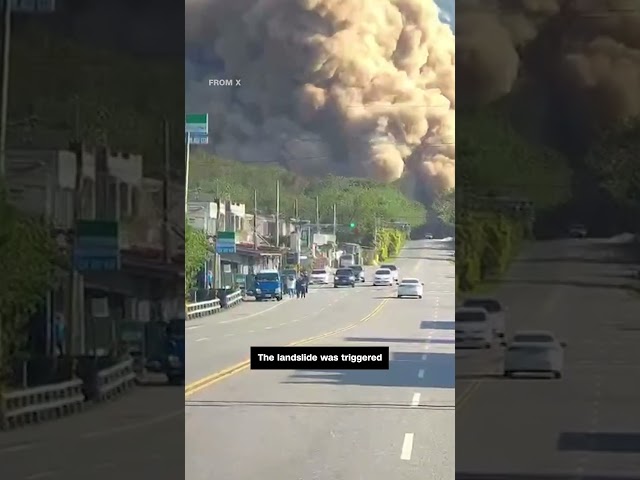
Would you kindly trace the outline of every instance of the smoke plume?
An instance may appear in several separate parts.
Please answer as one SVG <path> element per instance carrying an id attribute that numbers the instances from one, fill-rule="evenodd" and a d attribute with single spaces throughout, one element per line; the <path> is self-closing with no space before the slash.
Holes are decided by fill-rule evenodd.
<path id="1" fill-rule="evenodd" d="M 438 9 L 432 0 L 187 0 L 187 100 L 189 111 L 210 113 L 211 134 L 216 152 L 227 157 L 247 162 L 275 162 L 283 164 L 293 171 L 312 175 L 335 174 L 362 176 L 386 182 L 401 179 L 420 196 L 431 195 L 455 185 L 455 44 L 453 32 L 438 19 Z M 209 87 L 208 79 L 241 79 L 241 87 Z"/>
<path id="2" fill-rule="evenodd" d="M 534 79 L 538 84 L 543 83 L 565 104 L 552 106 L 552 115 L 562 115 L 570 109 L 574 116 L 573 121 L 589 122 L 591 128 L 599 128 L 640 114 L 640 1 L 629 0 L 458 0 L 456 37 L 461 90 L 465 96 L 459 100 L 463 105 L 488 103 L 516 90 L 522 81 Z"/>

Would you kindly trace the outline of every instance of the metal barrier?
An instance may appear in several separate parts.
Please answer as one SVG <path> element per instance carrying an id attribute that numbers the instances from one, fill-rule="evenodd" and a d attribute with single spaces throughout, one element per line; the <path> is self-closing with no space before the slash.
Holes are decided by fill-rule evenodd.
<path id="1" fill-rule="evenodd" d="M 85 399 L 82 390 L 83 382 L 79 379 L 74 379 L 69 381 L 9 392 L 0 393 L 0 417 L 2 429 L 10 429 L 60 417 L 80 411 L 83 407 Z"/>
<path id="2" fill-rule="evenodd" d="M 227 296 L 227 301 L 226 308 L 230 308 L 234 306 L 243 300 L 243 294 L 241 290 L 239 290 Z"/>
<path id="3" fill-rule="evenodd" d="M 118 396 L 135 385 L 136 379 L 136 374 L 134 370 L 134 363 L 131 357 L 117 364 L 97 372 L 97 387 L 96 392 L 98 401 L 104 401 Z"/>
<path id="4" fill-rule="evenodd" d="M 191 304 L 187 304 L 186 308 L 187 314 L 187 320 L 201 317 L 211 315 L 218 312 L 221 308 L 220 301 L 219 299 L 213 299 L 215 300 L 210 300 Z"/>

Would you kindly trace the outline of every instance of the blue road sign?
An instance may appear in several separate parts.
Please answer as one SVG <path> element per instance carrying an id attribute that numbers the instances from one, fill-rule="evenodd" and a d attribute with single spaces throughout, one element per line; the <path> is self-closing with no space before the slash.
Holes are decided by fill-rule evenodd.
<path id="1" fill-rule="evenodd" d="M 205 145 L 209 143 L 209 139 L 208 134 L 196 133 L 189 133 L 188 138 L 189 136 L 189 144 L 196 145 Z"/>

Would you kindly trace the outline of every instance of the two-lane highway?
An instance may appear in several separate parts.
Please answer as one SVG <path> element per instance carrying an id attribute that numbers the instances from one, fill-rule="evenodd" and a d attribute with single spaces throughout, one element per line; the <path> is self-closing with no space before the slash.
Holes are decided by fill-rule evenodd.
<path id="1" fill-rule="evenodd" d="M 424 299 L 397 299 L 395 287 L 360 286 L 354 289 L 317 288 L 306 300 L 292 300 L 262 315 L 228 323 L 219 314 L 207 331 L 218 334 L 215 340 L 197 342 L 195 336 L 188 338 L 188 358 L 195 343 L 209 345 L 199 355 L 198 365 L 220 366 L 216 351 L 224 351 L 225 359 L 247 358 L 250 345 L 284 345 L 315 337 L 308 345 L 388 345 L 391 350 L 391 366 L 389 371 L 244 371 L 207 387 L 188 391 L 186 405 L 186 480 L 267 478 L 352 480 L 357 479 L 452 479 L 454 472 L 454 389 L 455 375 L 453 330 L 454 270 L 448 242 L 417 241 L 409 243 L 395 263 L 399 266 L 401 277 L 415 276 L 426 282 Z"/>
<path id="2" fill-rule="evenodd" d="M 575 478 L 638 478 L 640 470 L 640 388 L 637 381 L 640 370 L 640 297 L 630 290 L 632 265 L 623 257 L 624 249 L 612 240 L 587 240 L 544 241 L 534 244 L 514 266 L 495 295 L 508 307 L 507 336 L 521 329 L 539 329 L 552 331 L 567 344 L 564 377 L 560 380 L 502 379 L 502 349 L 489 352 L 457 351 L 456 462 L 456 479 L 508 478 L 564 479 Z"/>

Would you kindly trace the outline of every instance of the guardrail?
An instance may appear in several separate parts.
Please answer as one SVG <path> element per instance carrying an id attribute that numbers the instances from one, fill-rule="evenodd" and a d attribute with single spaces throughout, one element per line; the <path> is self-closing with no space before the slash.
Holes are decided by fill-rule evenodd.
<path id="1" fill-rule="evenodd" d="M 227 296 L 226 307 L 226 308 L 230 308 L 232 307 L 243 300 L 243 291 L 239 290 Z"/>
<path id="2" fill-rule="evenodd" d="M 238 290 L 229 294 L 228 294 L 224 300 L 216 299 L 189 304 L 186 304 L 187 320 L 211 315 L 217 313 L 221 310 L 231 308 L 242 302 L 244 299 L 244 294 L 242 290 Z"/>
<path id="3" fill-rule="evenodd" d="M 137 375 L 134 370 L 134 362 L 131 357 L 117 364 L 97 372 L 96 400 L 100 401 L 104 401 L 118 396 L 135 385 Z"/>
<path id="4" fill-rule="evenodd" d="M 218 312 L 221 308 L 220 301 L 219 299 L 213 299 L 215 300 L 210 300 L 191 304 L 187 304 L 186 308 L 188 320 L 205 316 L 211 315 Z"/>
<path id="5" fill-rule="evenodd" d="M 80 411 L 83 407 L 85 399 L 82 389 L 84 383 L 79 379 L 74 379 L 69 381 L 9 392 L 0 393 L 0 428 L 9 429 L 23 426 L 59 417 Z"/>

